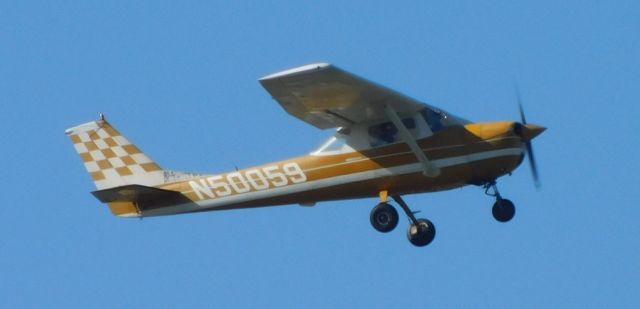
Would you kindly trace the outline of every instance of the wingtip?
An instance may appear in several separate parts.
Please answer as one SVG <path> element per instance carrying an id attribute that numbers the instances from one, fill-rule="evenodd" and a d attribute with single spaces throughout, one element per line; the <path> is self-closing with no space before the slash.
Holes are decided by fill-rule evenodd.
<path id="1" fill-rule="evenodd" d="M 331 64 L 327 62 L 320 62 L 316 63 L 313 63 L 292 68 L 277 72 L 263 77 L 258 80 L 262 81 L 279 78 L 286 76 L 291 76 L 308 73 L 313 71 L 320 70 L 327 68 L 331 66 Z"/>

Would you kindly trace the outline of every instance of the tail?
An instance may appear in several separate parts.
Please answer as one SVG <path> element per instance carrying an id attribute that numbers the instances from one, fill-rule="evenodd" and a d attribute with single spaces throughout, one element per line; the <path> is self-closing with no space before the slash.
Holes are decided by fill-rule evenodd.
<path id="1" fill-rule="evenodd" d="M 164 172 L 158 165 L 108 123 L 101 114 L 100 120 L 90 122 L 67 129 L 65 133 L 70 137 L 77 152 L 80 156 L 86 169 L 93 180 L 98 190 L 102 190 L 129 185 L 157 186 L 165 182 Z"/>

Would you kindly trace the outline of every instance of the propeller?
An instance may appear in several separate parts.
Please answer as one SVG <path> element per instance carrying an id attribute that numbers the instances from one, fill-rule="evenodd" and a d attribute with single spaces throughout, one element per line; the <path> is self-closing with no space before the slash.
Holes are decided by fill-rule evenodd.
<path id="1" fill-rule="evenodd" d="M 521 98 L 520 92 L 517 86 L 515 88 L 521 123 L 518 130 L 520 135 L 525 143 L 527 155 L 531 170 L 535 186 L 538 190 L 541 186 L 539 175 L 531 141 L 531 139 L 544 130 L 544 128 L 533 125 L 527 125 L 526 119 Z M 534 130 L 539 131 L 535 135 L 530 137 L 526 136 L 529 130 Z"/>

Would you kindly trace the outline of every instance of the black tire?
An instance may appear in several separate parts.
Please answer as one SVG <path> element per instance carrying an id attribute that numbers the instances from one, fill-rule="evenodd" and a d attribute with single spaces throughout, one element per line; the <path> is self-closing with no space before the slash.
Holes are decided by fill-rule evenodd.
<path id="1" fill-rule="evenodd" d="M 514 217 L 515 213 L 515 207 L 513 203 L 509 200 L 505 199 L 500 199 L 495 202 L 492 208 L 492 212 L 494 219 L 500 222 L 508 222 Z"/>
<path id="2" fill-rule="evenodd" d="M 407 236 L 410 242 L 415 246 L 422 247 L 427 245 L 431 243 L 435 237 L 436 233 L 435 227 L 431 221 L 427 219 L 421 218 L 422 219 L 417 219 L 418 225 L 412 223 L 409 227 L 407 232 Z"/>
<path id="3" fill-rule="evenodd" d="M 390 232 L 397 226 L 399 218 L 396 209 L 388 203 L 381 203 L 372 209 L 370 216 L 370 221 L 372 226 L 378 231 L 384 233 Z"/>

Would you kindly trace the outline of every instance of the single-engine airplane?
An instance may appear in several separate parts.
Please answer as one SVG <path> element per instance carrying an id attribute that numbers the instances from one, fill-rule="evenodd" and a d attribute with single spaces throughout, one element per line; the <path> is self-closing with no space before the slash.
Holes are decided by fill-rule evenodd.
<path id="1" fill-rule="evenodd" d="M 408 239 L 414 246 L 425 246 L 434 240 L 436 229 L 430 220 L 416 218 L 401 196 L 408 194 L 439 191 L 470 185 L 482 186 L 487 194 L 496 198 L 491 212 L 497 221 L 507 222 L 515 215 L 515 208 L 512 202 L 502 197 L 496 186 L 496 179 L 512 172 L 527 153 L 536 185 L 538 178 L 530 141 L 546 128 L 527 123 L 520 103 L 521 122 L 507 121 L 472 123 L 439 109 L 357 76 L 328 63 L 315 63 L 294 68 L 266 76 L 258 81 L 288 113 L 320 129 L 337 128 L 334 134 L 320 147 L 308 155 L 221 174 L 204 174 L 177 172 L 163 169 L 107 122 L 102 114 L 99 120 L 79 125 L 66 130 L 97 188 L 93 195 L 108 206 L 114 215 L 122 217 L 144 217 L 229 209 L 295 204 L 310 206 L 323 201 L 373 197 L 379 197 L 379 203 L 371 210 L 370 221 L 375 230 L 383 233 L 392 231 L 398 224 L 398 212 L 388 201 L 392 198 L 409 218 Z"/>

